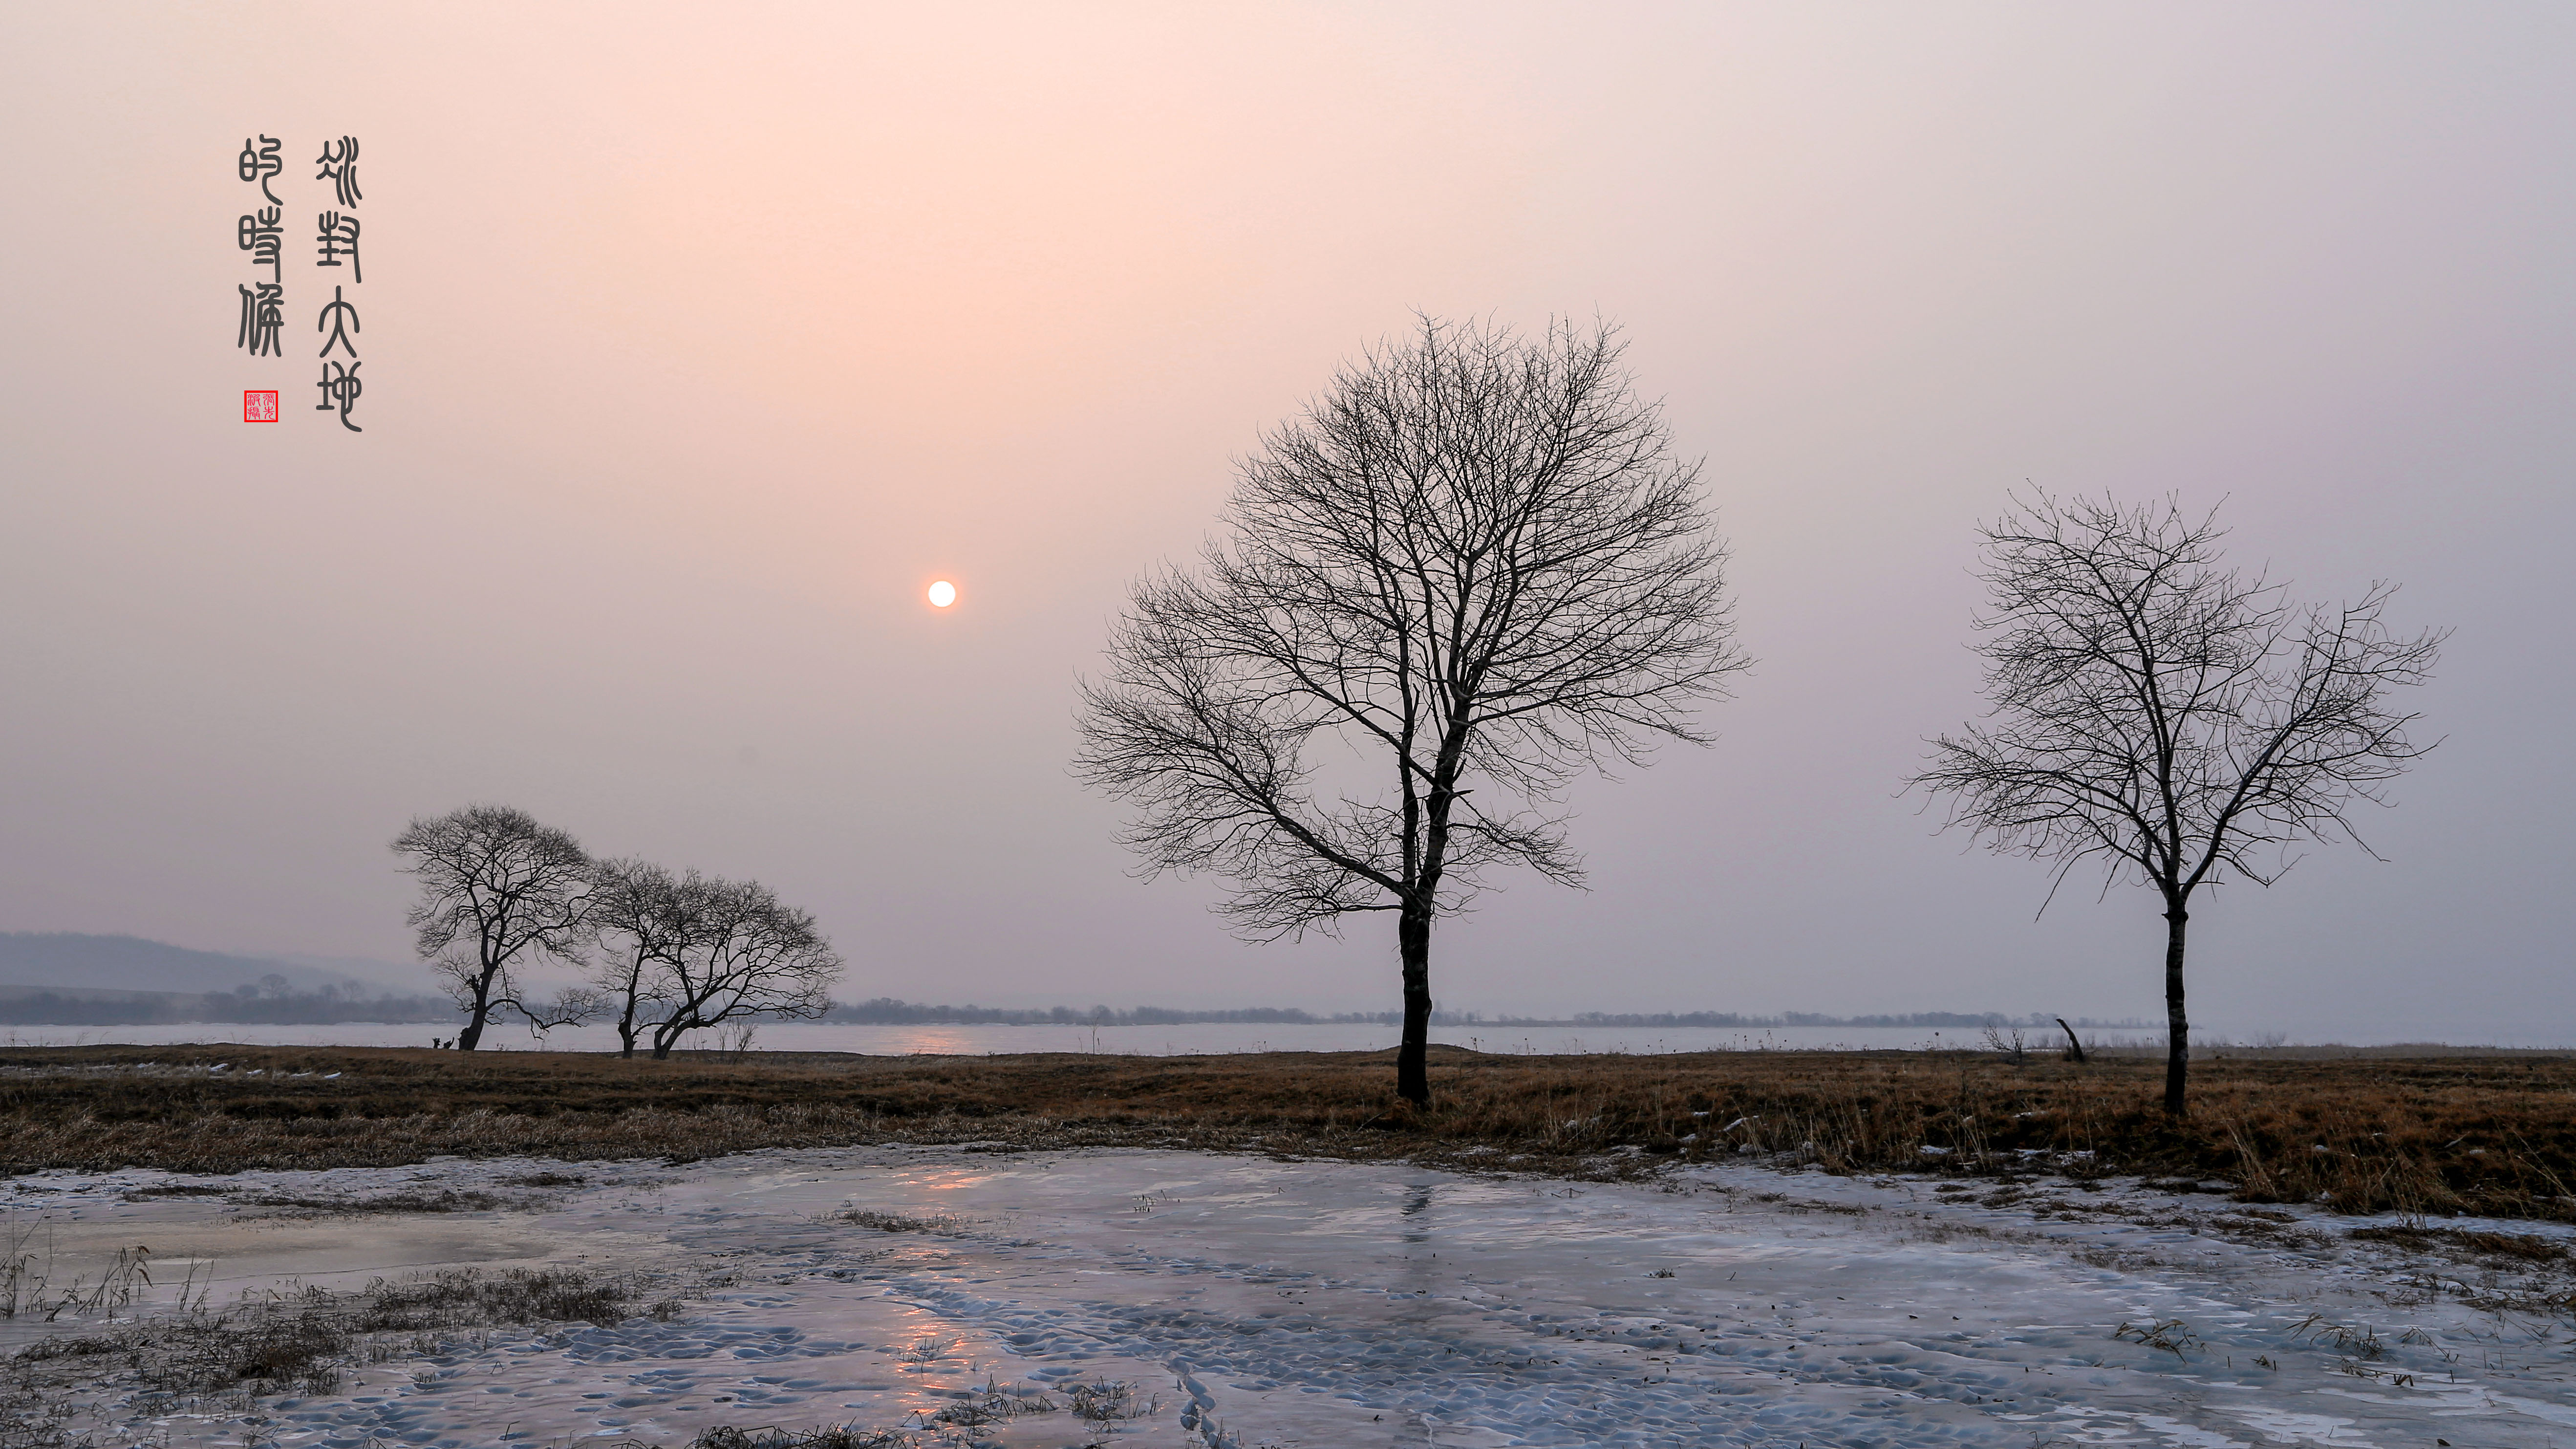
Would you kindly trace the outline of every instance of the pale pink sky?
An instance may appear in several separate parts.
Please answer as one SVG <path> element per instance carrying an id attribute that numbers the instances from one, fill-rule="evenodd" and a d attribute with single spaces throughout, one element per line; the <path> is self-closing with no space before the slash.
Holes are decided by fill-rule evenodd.
<path id="1" fill-rule="evenodd" d="M 1110 809 L 1066 777 L 1071 694 L 1130 578 L 1195 546 L 1253 438 L 1416 308 L 1538 326 L 1553 312 L 1620 319 L 1735 541 L 1743 643 L 1761 662 L 1713 717 L 1723 741 L 1577 797 L 1593 892 L 1519 884 L 1437 939 L 1435 993 L 1461 1009 L 2155 1010 L 2157 922 L 2142 896 L 2065 900 L 2037 925 L 2038 869 L 1961 853 L 1893 795 L 1919 744 L 1973 709 L 1971 526 L 2015 484 L 2229 499 L 2240 553 L 2329 596 L 2397 576 L 2404 616 L 2460 629 L 2427 708 L 2450 740 L 2372 827 L 2387 864 L 2321 851 L 2272 892 L 2228 891 L 2195 921 L 2196 1002 L 2244 1030 L 2419 1020 L 2450 1034 L 2576 1006 L 2557 898 L 2572 854 L 2566 566 L 2576 350 L 2576 20 L 2561 6 L 987 6 L 22 6 L 0 64 L 11 166 L 0 506 L 0 930 L 128 931 L 203 948 L 401 957 L 405 886 L 383 845 L 411 814 L 506 799 L 609 851 L 762 878 L 817 912 L 858 967 L 845 996 L 1389 1007 L 1393 959 L 1376 921 L 1342 945 L 1236 947 L 1189 884 L 1128 882 Z M 317 271 L 293 249 L 284 360 L 233 350 L 240 140 L 262 130 L 299 162 L 343 132 L 362 141 L 364 437 L 311 412 Z M 286 394 L 281 424 L 237 421 L 249 386 Z M 307 164 L 282 178 L 291 219 L 321 199 Z M 966 597 L 943 616 L 919 599 L 944 574 Z"/>

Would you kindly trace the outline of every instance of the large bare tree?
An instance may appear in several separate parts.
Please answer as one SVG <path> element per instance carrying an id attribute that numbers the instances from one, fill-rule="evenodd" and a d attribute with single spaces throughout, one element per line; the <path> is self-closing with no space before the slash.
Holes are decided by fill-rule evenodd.
<path id="1" fill-rule="evenodd" d="M 2085 860 L 2106 867 L 2104 890 L 2124 881 L 2153 886 L 2163 905 L 2169 1043 L 2164 1109 L 2185 1113 L 2188 1045 L 2184 968 L 2188 907 L 2195 892 L 2234 877 L 2269 886 L 2293 863 L 2300 842 L 2350 840 L 2366 849 L 2349 816 L 2357 802 L 2385 803 L 2384 786 L 2429 749 L 2407 735 L 2421 715 L 2398 712 L 2388 692 L 2427 679 L 2446 632 L 2393 633 L 2382 618 L 2395 586 L 2376 582 L 2356 603 L 2300 607 L 2264 577 L 2224 566 L 2215 511 L 2193 520 L 2173 500 L 2136 506 L 2037 494 L 1981 530 L 1989 608 L 1979 619 L 1989 719 L 1933 741 L 1929 767 L 1912 782 L 1950 800 L 1949 820 L 1999 852 L 2056 862 L 2051 891 Z"/>
<path id="2" fill-rule="evenodd" d="M 1519 863 L 1562 883 L 1582 880 L 1559 803 L 1562 787 L 1588 768 L 1639 763 L 1659 739 L 1701 740 L 1689 712 L 1740 667 L 1721 590 L 1722 554 L 1702 505 L 1698 464 L 1676 460 L 1658 406 L 1635 392 L 1615 329 L 1554 324 L 1540 337 L 1425 318 L 1411 338 L 1374 349 L 1243 462 L 1222 525 L 1193 572 L 1169 568 L 1140 581 L 1112 635 L 1104 676 L 1083 685 L 1077 774 L 1135 808 L 1125 839 L 1150 873 L 1212 871 L 1233 883 L 1221 910 L 1247 939 L 1292 937 L 1356 911 L 1395 914 L 1405 1009 L 1397 1091 L 1425 1103 L 1432 923 L 1462 907 L 1493 867 Z"/>
<path id="3" fill-rule="evenodd" d="M 657 869 L 631 870 L 622 887 L 610 887 L 619 908 L 611 923 L 617 963 L 600 984 L 623 1013 L 618 1029 L 630 1058 L 640 1035 L 651 1038 L 653 1060 L 666 1060 L 682 1035 L 753 1018 L 813 1018 L 832 1008 L 832 984 L 842 976 L 842 961 L 805 911 L 792 908 L 762 884 L 706 878 L 692 870 L 678 878 Z"/>
<path id="4" fill-rule="evenodd" d="M 698 912 L 693 907 L 697 891 L 686 892 L 666 868 L 634 858 L 600 861 L 594 869 L 589 922 L 599 947 L 591 979 L 592 999 L 599 1011 L 610 1016 L 621 1040 L 621 1057 L 633 1058 L 640 1038 L 649 1032 L 667 992 L 671 970 L 685 956 Z"/>
<path id="5" fill-rule="evenodd" d="M 548 1005 L 524 996 L 518 970 L 543 956 L 577 961 L 585 923 L 591 862 L 576 840 L 564 831 L 543 825 L 521 810 L 496 805 L 473 805 L 433 819 L 414 819 L 391 846 L 421 883 L 421 897 L 408 914 L 419 956 L 432 962 L 467 1020 L 456 1041 L 460 1050 L 475 1050 L 492 1015 L 514 1010 L 538 1027 L 579 1020 L 582 1004 Z"/>

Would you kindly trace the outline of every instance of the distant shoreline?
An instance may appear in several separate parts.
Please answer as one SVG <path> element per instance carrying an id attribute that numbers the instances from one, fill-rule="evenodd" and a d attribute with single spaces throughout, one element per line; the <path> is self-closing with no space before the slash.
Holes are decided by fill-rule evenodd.
<path id="1" fill-rule="evenodd" d="M 1291 1007 L 1194 1010 L 1140 1006 L 1122 1010 L 1106 1007 L 1025 1009 L 919 1004 L 881 997 L 868 1002 L 837 1006 L 820 1019 L 829 1022 L 872 1025 L 997 1025 L 1142 1026 L 1201 1024 L 1292 1025 L 1400 1025 L 1401 1012 L 1313 1013 Z M 1563 1017 L 1433 1011 L 1432 1027 L 1768 1029 L 1772 1028 L 1950 1028 L 2056 1029 L 2058 1018 L 2044 1014 L 1922 1012 L 1841 1016 L 1799 1012 L 1762 1015 L 1707 1011 L 1647 1013 L 1585 1012 Z M 2113 1020 L 2073 1016 L 2065 1024 L 2087 1030 L 2158 1030 L 2162 1024 L 2135 1018 Z"/>
<path id="2" fill-rule="evenodd" d="M 66 1027 L 207 1024 L 281 1025 L 445 1023 L 459 1014 L 444 998 L 427 995 L 365 997 L 336 991 L 180 992 L 0 983 L 0 1025 Z M 1320 1013 L 1294 1008 L 1185 1009 L 1148 1006 L 1022 1009 L 920 1004 L 882 998 L 834 1007 L 818 1020 L 831 1024 L 891 1026 L 1033 1026 L 1118 1027 L 1195 1025 L 1400 1026 L 1401 1012 Z M 1431 1024 L 1437 1028 L 1614 1029 L 1886 1029 L 2059 1031 L 2055 1016 L 1936 1012 L 1842 1016 L 1800 1012 L 1760 1015 L 1727 1012 L 1583 1013 L 1560 1017 L 1434 1011 Z M 2083 1031 L 2152 1031 L 2162 1026 L 2145 1020 L 2072 1017 L 2065 1024 Z"/>
<path id="3" fill-rule="evenodd" d="M 883 1024 L 803 1021 L 760 1023 L 739 1047 L 710 1031 L 690 1034 L 682 1049 L 741 1051 L 764 1056 L 995 1057 L 1024 1055 L 1193 1056 L 1375 1052 L 1394 1048 L 1401 1029 L 1385 1023 L 1031 1024 Z M 2021 1028 L 1821 1027 L 1724 1028 L 1500 1027 L 1487 1022 L 1434 1027 L 1432 1044 L 1487 1056 L 1567 1056 L 1848 1052 L 2056 1058 L 2064 1036 Z M 353 1048 L 426 1047 L 453 1034 L 459 1019 L 452 1012 L 439 1021 L 311 1023 L 0 1023 L 0 1048 L 44 1049 L 125 1045 L 142 1051 L 184 1046 Z M 2259 1058 L 2564 1054 L 2576 1046 L 2560 1037 L 2464 1029 L 2439 1034 L 2419 1025 L 2350 1026 L 2296 1037 L 2206 1022 L 2194 1032 L 2194 1055 Z M 590 1055 L 619 1049 L 613 1027 L 597 1023 L 534 1035 L 521 1024 L 507 1022 L 485 1035 L 484 1051 Z M 2162 1056 L 2162 1032 L 2088 1030 L 2080 1033 L 2087 1054 Z"/>

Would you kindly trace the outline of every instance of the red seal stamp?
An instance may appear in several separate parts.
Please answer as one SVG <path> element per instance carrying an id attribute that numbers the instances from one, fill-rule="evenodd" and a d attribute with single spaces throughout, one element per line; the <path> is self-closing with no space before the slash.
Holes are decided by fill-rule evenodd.
<path id="1" fill-rule="evenodd" d="M 245 422 L 276 422 L 279 415 L 279 393 L 274 390 L 246 390 L 243 395 L 243 418 Z"/>

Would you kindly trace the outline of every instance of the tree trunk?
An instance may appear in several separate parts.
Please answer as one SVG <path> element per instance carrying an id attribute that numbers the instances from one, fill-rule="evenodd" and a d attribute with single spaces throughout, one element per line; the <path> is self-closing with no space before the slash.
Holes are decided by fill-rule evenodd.
<path id="1" fill-rule="evenodd" d="M 489 999 L 491 978 L 488 974 L 476 984 L 474 1000 L 469 1012 L 469 1018 L 456 1040 L 456 1049 L 465 1052 L 474 1051 L 484 1030 L 491 1008 Z"/>
<path id="2" fill-rule="evenodd" d="M 1433 1005 L 1428 985 L 1428 962 L 1431 922 L 1430 916 L 1407 908 L 1399 916 L 1399 941 L 1402 970 L 1404 1018 L 1399 1052 L 1397 1094 L 1418 1106 L 1428 1104 L 1430 1096 L 1427 1080 L 1427 1033 Z"/>
<path id="3" fill-rule="evenodd" d="M 2169 1036 L 2164 1108 L 2168 1115 L 2178 1118 L 2186 1114 L 2186 1086 L 2189 1040 L 2184 991 L 2185 936 L 2188 913 L 2180 903 L 2172 903 L 2165 915 L 2170 929 L 2166 957 L 2166 996 Z"/>

